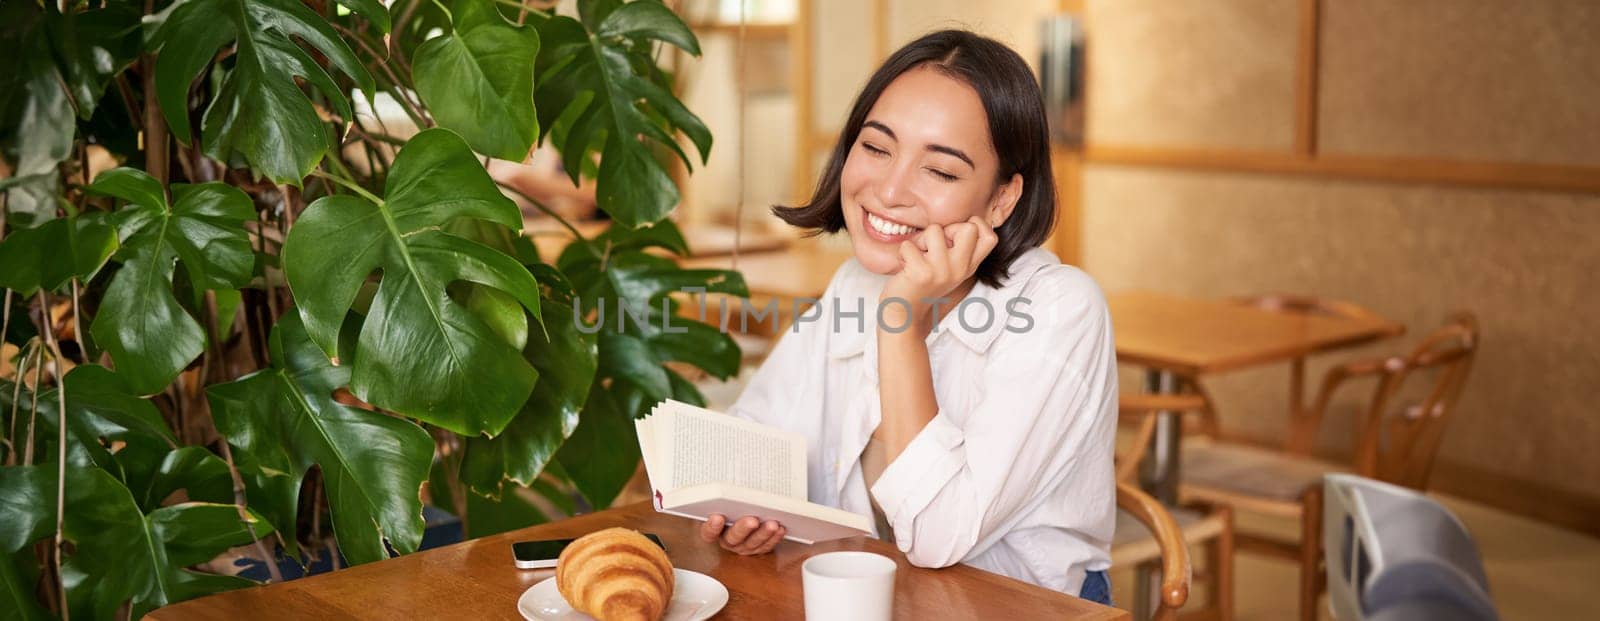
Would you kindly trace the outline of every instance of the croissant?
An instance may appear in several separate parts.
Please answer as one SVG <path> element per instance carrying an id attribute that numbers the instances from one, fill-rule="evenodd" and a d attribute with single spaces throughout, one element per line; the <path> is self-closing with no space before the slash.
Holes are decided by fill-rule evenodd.
<path id="1" fill-rule="evenodd" d="M 671 562 L 661 548 L 638 532 L 626 528 L 614 527 L 588 534 L 569 544 L 558 557 L 555 577 L 558 591 L 574 609 L 604 621 L 657 621 L 665 614 L 674 589 L 674 577 Z"/>

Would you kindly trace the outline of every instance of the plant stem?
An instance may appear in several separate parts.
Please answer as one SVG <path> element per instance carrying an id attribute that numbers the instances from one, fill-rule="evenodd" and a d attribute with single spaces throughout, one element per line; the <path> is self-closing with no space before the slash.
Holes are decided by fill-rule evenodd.
<path id="1" fill-rule="evenodd" d="M 32 348 L 19 357 L 19 364 L 12 399 L 12 407 L 10 417 L 10 428 L 8 432 L 8 437 L 12 447 L 11 452 L 7 454 L 6 465 L 17 465 L 17 449 L 16 426 L 20 411 L 20 393 L 23 383 L 23 379 L 29 368 L 30 354 L 36 367 L 39 363 L 38 358 L 40 354 L 38 348 L 37 339 L 33 339 L 28 343 Z M 31 452 L 26 454 L 31 456 Z"/>
<path id="2" fill-rule="evenodd" d="M 64 514 L 67 449 L 67 412 L 66 407 L 67 389 L 63 371 L 63 358 L 50 321 L 46 293 L 41 289 L 38 293 L 40 306 L 45 309 L 46 317 L 44 329 L 46 340 L 54 361 L 57 387 L 56 398 L 58 405 L 58 466 L 57 481 L 56 524 L 53 553 L 55 572 L 58 582 L 61 599 L 60 605 L 63 621 L 68 621 L 70 614 L 66 599 L 66 589 L 61 569 L 64 543 Z M 34 394 L 37 399 L 38 385 L 36 381 Z"/>
<path id="3" fill-rule="evenodd" d="M 300 203 L 298 189 L 290 185 L 285 184 L 278 187 L 283 206 L 283 215 L 280 221 L 281 232 L 287 235 L 287 229 L 292 226 L 299 212 Z"/>
<path id="4" fill-rule="evenodd" d="M 224 439 L 219 439 L 220 451 L 229 469 L 233 485 L 234 500 L 241 520 L 246 521 L 251 520 L 247 508 L 247 497 L 245 485 L 234 461 L 229 443 Z M 253 529 L 247 529 L 251 534 L 257 553 L 261 555 L 262 559 L 266 562 L 271 582 L 283 582 L 283 577 L 275 561 L 275 557 L 271 555 L 259 537 L 255 536 Z"/>
<path id="5" fill-rule="evenodd" d="M 328 180 L 347 189 L 368 200 L 378 204 L 382 204 L 383 200 L 360 186 L 354 182 L 346 180 L 319 170 L 313 170 L 311 175 Z"/>
<path id="6" fill-rule="evenodd" d="M 3 341 L 4 335 L 8 333 L 11 316 L 11 307 L 13 290 L 6 288 L 4 294 L 3 309 L 0 309 L 0 341 Z"/>
<path id="7" fill-rule="evenodd" d="M 511 192 L 530 203 L 537 209 L 553 218 L 560 224 L 569 231 L 576 241 L 583 243 L 592 252 L 599 256 L 599 252 L 594 250 L 588 239 L 583 236 L 570 222 L 541 202 L 533 198 L 519 189 L 507 183 L 497 180 L 495 182 L 498 186 Z"/>
<path id="8" fill-rule="evenodd" d="M 169 175 L 168 127 L 159 106 L 155 81 L 155 56 L 146 53 L 143 60 L 144 88 L 145 101 L 144 108 L 144 143 L 147 172 L 163 186 L 168 183 Z M 151 0 L 146 0 L 146 14 L 150 14 Z"/>
<path id="9" fill-rule="evenodd" d="M 405 92 L 411 90 L 407 83 L 400 78 L 389 65 L 389 59 L 379 55 L 361 36 L 340 24 L 329 21 L 331 25 L 348 39 L 353 39 L 361 49 L 371 56 L 381 71 L 389 77 L 394 88 L 392 94 L 402 105 L 419 128 L 432 127 L 433 123 L 431 119 L 409 99 Z"/>
<path id="10" fill-rule="evenodd" d="M 42 343 L 38 342 L 38 337 L 35 337 L 34 381 L 32 388 L 30 412 L 24 456 L 23 465 L 31 465 L 34 451 L 34 434 L 37 412 L 37 402 L 42 380 L 43 356 Z M 46 311 L 45 322 L 49 321 L 48 312 Z"/>
<path id="11" fill-rule="evenodd" d="M 71 292 L 74 336 L 79 346 L 83 360 L 87 361 L 92 359 L 82 328 L 80 296 L 80 284 L 77 278 L 72 278 L 71 283 Z"/>
<path id="12" fill-rule="evenodd" d="M 528 13 L 536 13 L 549 18 L 553 12 L 547 12 L 541 9 L 531 8 L 522 2 L 511 0 L 493 0 L 494 3 L 501 4 L 507 6 L 516 7 L 520 9 L 519 18 L 519 24 L 522 18 Z"/>

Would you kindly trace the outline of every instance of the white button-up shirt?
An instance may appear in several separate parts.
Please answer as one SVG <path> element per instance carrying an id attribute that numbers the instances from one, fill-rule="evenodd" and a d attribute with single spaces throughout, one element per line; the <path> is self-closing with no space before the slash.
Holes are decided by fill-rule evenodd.
<path id="1" fill-rule="evenodd" d="M 876 320 L 879 295 L 888 277 L 870 272 L 852 258 L 835 274 L 822 299 L 786 332 L 729 412 L 739 417 L 804 434 L 808 443 L 808 500 L 870 516 L 869 492 L 883 509 L 898 546 L 916 566 L 943 567 L 959 562 L 1070 594 L 1078 594 L 1086 572 L 1107 569 L 1115 519 L 1114 447 L 1117 377 L 1112 328 L 1104 295 L 1087 275 L 1038 247 L 1017 258 L 999 289 L 979 283 L 927 338 L 938 413 L 867 489 L 859 457 L 882 416 L 878 382 Z"/>

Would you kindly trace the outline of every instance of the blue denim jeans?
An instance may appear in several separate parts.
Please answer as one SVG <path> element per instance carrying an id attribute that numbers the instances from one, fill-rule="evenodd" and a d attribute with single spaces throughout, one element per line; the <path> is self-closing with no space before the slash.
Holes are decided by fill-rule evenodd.
<path id="1" fill-rule="evenodd" d="M 1088 571 L 1080 590 L 1079 598 L 1108 606 L 1112 605 L 1109 579 L 1104 571 Z"/>

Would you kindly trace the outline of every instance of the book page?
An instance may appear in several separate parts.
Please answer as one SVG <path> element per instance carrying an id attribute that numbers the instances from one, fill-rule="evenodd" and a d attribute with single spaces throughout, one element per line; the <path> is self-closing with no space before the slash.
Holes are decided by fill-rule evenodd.
<path id="1" fill-rule="evenodd" d="M 668 480 L 651 482 L 667 491 L 705 483 L 724 483 L 802 500 L 807 498 L 805 466 L 806 453 L 804 438 L 798 434 L 764 426 L 745 420 L 669 400 L 657 408 L 652 418 L 659 417 L 650 430 L 654 449 L 666 466 L 658 469 Z"/>

